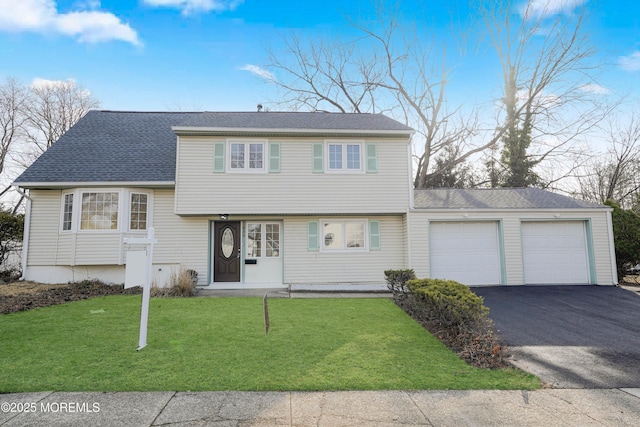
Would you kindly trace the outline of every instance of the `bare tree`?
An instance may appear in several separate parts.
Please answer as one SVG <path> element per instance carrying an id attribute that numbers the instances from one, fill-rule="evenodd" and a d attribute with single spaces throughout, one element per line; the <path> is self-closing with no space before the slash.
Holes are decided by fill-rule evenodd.
<path id="1" fill-rule="evenodd" d="M 29 145 L 27 151 L 23 153 L 22 165 L 27 166 L 54 143 L 72 126 L 90 110 L 99 107 L 99 101 L 92 96 L 86 89 L 72 80 L 52 81 L 34 82 L 30 87 L 31 96 L 27 105 L 26 140 Z"/>
<path id="2" fill-rule="evenodd" d="M 601 101 L 602 93 L 607 90 L 593 83 L 595 67 L 590 61 L 595 52 L 586 36 L 584 29 L 585 12 L 581 10 L 564 13 L 554 10 L 550 1 L 531 1 L 521 4 L 518 10 L 512 0 L 480 0 L 476 2 L 478 14 L 484 25 L 488 39 L 501 64 L 503 93 L 494 142 L 502 141 L 502 154 L 500 162 L 504 171 L 502 185 L 511 186 L 548 185 L 558 180 L 558 176 L 548 177 L 545 183 L 532 169 L 544 162 L 553 163 L 556 170 L 562 165 L 565 176 L 573 174 L 585 155 L 580 139 L 600 122 L 612 108 Z"/>
<path id="3" fill-rule="evenodd" d="M 585 199 L 601 203 L 610 200 L 614 202 L 624 209 L 640 209 L 640 117 L 639 113 L 634 113 L 623 123 L 615 119 L 609 120 L 607 134 L 609 147 L 607 153 L 604 157 L 592 160 L 585 170 L 584 175 L 579 178 L 580 194 Z"/>
<path id="4" fill-rule="evenodd" d="M 72 126 L 91 109 L 99 106 L 99 102 L 86 90 L 72 80 L 62 81 L 37 81 L 29 86 L 24 86 L 13 79 L 8 79 L 6 83 L 0 87 L 0 182 L 3 186 L 0 196 L 6 198 L 11 188 L 9 184 L 11 179 L 7 171 L 7 165 L 11 162 L 13 171 L 27 167 L 56 141 Z M 10 200 L 16 213 L 24 196 L 20 196 L 20 201 Z"/>
<path id="5" fill-rule="evenodd" d="M 348 42 L 309 41 L 304 43 L 295 35 L 285 36 L 286 52 L 270 52 L 269 69 L 274 71 L 272 82 L 284 90 L 281 104 L 291 108 L 345 112 L 384 112 L 405 122 L 416 129 L 414 144 L 417 149 L 414 187 L 419 188 L 450 181 L 442 178 L 489 148 L 496 147 L 513 129 L 528 137 L 530 145 L 516 151 L 528 157 L 521 164 L 528 170 L 545 162 L 558 162 L 570 157 L 576 159 L 582 155 L 576 141 L 601 119 L 607 110 L 593 107 L 593 95 L 585 84 L 592 83 L 588 61 L 593 52 L 582 35 L 582 14 L 569 17 L 539 13 L 530 4 L 515 15 L 513 4 L 506 0 L 477 0 L 476 4 L 486 35 L 500 62 L 504 73 L 502 107 L 497 114 L 497 125 L 481 128 L 477 109 L 465 116 L 459 106 L 450 106 L 447 99 L 452 70 L 447 64 L 447 49 L 425 35 L 430 31 L 417 31 L 415 22 L 408 22 L 400 15 L 397 4 L 391 7 L 383 1 L 376 3 L 377 21 L 364 24 L 352 23 L 362 36 Z"/>
<path id="6" fill-rule="evenodd" d="M 24 124 L 26 120 L 25 109 L 25 104 L 28 100 L 28 94 L 24 87 L 19 84 L 16 80 L 9 78 L 4 85 L 0 86 L 0 177 L 4 171 L 7 160 L 14 145 L 22 135 L 21 134 L 24 130 Z"/>
<path id="7" fill-rule="evenodd" d="M 471 154 L 462 150 L 474 131 L 475 115 L 463 119 L 459 108 L 448 109 L 446 91 L 451 72 L 445 64 L 445 47 L 438 48 L 433 41 L 426 41 L 416 30 L 401 19 L 397 5 L 390 7 L 382 2 L 377 4 L 377 21 L 366 25 L 351 23 L 362 35 L 351 42 L 318 40 L 303 42 L 294 34 L 284 38 L 286 49 L 283 53 L 271 50 L 269 67 L 279 78 L 271 80 L 284 91 L 280 104 L 290 108 L 359 113 L 384 113 L 399 118 L 417 130 L 415 145 L 422 149 L 416 156 L 417 171 L 414 185 L 419 188 L 441 180 L 436 176 L 450 173 Z M 440 154 L 440 161 L 435 168 L 433 160 Z M 457 157 L 452 159 L 450 153 L 456 153 Z M 437 57 L 443 61 L 433 61 Z"/>

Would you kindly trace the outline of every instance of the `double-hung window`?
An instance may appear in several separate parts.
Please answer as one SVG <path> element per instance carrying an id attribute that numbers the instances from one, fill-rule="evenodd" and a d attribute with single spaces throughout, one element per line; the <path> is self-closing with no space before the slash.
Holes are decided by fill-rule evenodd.
<path id="1" fill-rule="evenodd" d="M 362 144 L 358 143 L 349 143 L 329 142 L 327 145 L 328 159 L 328 163 L 327 165 L 328 171 L 362 171 Z"/>
<path id="2" fill-rule="evenodd" d="M 229 170 L 232 171 L 257 172 L 265 171 L 265 143 L 256 141 L 231 141 L 229 145 Z"/>
<path id="3" fill-rule="evenodd" d="M 280 223 L 247 223 L 247 258 L 276 258 L 280 256 L 280 242 L 281 238 Z"/>

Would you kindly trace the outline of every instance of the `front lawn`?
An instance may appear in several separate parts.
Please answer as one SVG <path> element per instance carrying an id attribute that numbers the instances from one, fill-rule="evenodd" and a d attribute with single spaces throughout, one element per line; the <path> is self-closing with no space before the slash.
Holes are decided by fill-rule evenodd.
<path id="1" fill-rule="evenodd" d="M 492 371 L 473 368 L 462 361 L 388 299 L 269 299 L 271 327 L 269 334 L 265 336 L 261 298 L 221 298 L 151 299 L 147 348 L 137 352 L 141 296 L 118 296 L 104 297 L 0 316 L 0 392 L 63 391 L 135 391 L 168 390 L 186 391 L 243 390 L 365 390 L 390 389 L 534 389 L 539 387 L 539 379 L 514 369 Z"/>

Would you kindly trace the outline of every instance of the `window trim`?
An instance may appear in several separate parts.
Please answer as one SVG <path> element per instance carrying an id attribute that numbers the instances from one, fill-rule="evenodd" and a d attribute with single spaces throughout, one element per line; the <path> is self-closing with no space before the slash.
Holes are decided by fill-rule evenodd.
<path id="1" fill-rule="evenodd" d="M 326 218 L 318 220 L 318 243 L 320 252 L 334 253 L 370 252 L 369 221 L 367 218 Z M 343 241 L 341 248 L 332 249 L 325 247 L 324 228 L 326 223 L 340 223 L 342 226 Z M 363 226 L 364 247 L 354 247 L 350 248 L 345 245 L 346 233 L 346 223 L 357 223 Z"/>
<path id="2" fill-rule="evenodd" d="M 245 243 L 247 250 L 246 255 L 246 259 L 256 259 L 273 260 L 282 258 L 282 240 L 283 226 L 282 222 L 274 221 L 246 221 Z M 260 256 L 250 256 L 248 252 L 249 244 L 248 242 L 249 238 L 249 224 L 260 224 L 260 240 L 261 244 L 260 249 Z M 267 231 L 267 225 L 277 225 L 279 229 L 278 232 L 279 236 L 278 245 L 279 243 L 278 256 L 267 256 L 267 241 L 266 237 Z"/>
<path id="3" fill-rule="evenodd" d="M 366 172 L 365 163 L 367 159 L 364 152 L 365 148 L 365 140 L 325 140 L 324 149 L 324 155 L 326 159 L 324 162 L 324 171 L 328 173 L 349 174 L 358 174 Z M 350 145 L 355 145 L 359 147 L 359 169 L 350 169 L 347 167 L 348 163 L 348 151 L 347 147 Z M 338 169 L 338 168 L 330 168 L 331 161 L 330 152 L 330 146 L 341 145 L 342 147 L 342 167 Z"/>
<path id="4" fill-rule="evenodd" d="M 85 234 L 134 233 L 138 233 L 142 234 L 147 233 L 148 229 L 153 226 L 153 210 L 154 192 L 147 189 L 127 188 L 84 187 L 61 191 L 60 207 L 59 230 L 60 234 L 77 233 Z M 82 201 L 82 195 L 88 193 L 114 193 L 118 194 L 118 226 L 114 229 L 81 229 Z M 131 199 L 133 194 L 143 194 L 147 196 L 147 208 L 146 229 L 142 230 L 130 229 L 131 215 Z M 68 230 L 64 230 L 65 196 L 72 195 L 73 199 L 72 206 L 71 228 Z"/>
<path id="5" fill-rule="evenodd" d="M 268 164 L 270 161 L 269 144 L 267 139 L 227 139 L 226 143 L 225 164 L 226 162 L 225 169 L 227 173 L 268 173 Z M 243 168 L 232 168 L 231 166 L 232 146 L 235 144 L 243 144 L 245 148 L 245 164 Z M 250 163 L 249 154 L 251 144 L 260 144 L 262 147 L 262 168 L 249 168 Z"/>
<path id="6" fill-rule="evenodd" d="M 94 189 L 88 188 L 79 190 L 78 204 L 77 207 L 78 212 L 77 231 L 83 233 L 110 233 L 119 232 L 122 226 L 123 208 L 122 203 L 123 195 L 121 190 L 107 189 Z M 82 229 L 83 198 L 84 194 L 92 194 L 90 193 L 101 194 L 105 194 L 110 193 L 117 194 L 118 199 L 117 214 L 117 224 L 115 228 L 100 228 Z"/>
<path id="7" fill-rule="evenodd" d="M 61 194 L 61 201 L 60 224 L 60 233 L 71 233 L 76 232 L 76 223 L 77 225 L 76 217 L 77 213 L 76 202 L 77 198 L 76 191 L 63 191 Z M 65 218 L 66 198 L 68 195 L 72 196 L 71 211 L 71 219 L 70 228 L 67 230 L 64 229 Z"/>
<path id="8" fill-rule="evenodd" d="M 149 192 L 132 189 L 125 192 L 127 195 L 126 215 L 127 219 L 127 227 L 126 225 L 127 232 L 136 233 L 146 233 L 151 225 L 150 221 L 152 210 L 152 194 Z M 146 207 L 147 205 L 145 228 L 143 229 L 131 229 L 132 201 L 132 195 L 143 195 L 147 196 L 147 200 Z"/>

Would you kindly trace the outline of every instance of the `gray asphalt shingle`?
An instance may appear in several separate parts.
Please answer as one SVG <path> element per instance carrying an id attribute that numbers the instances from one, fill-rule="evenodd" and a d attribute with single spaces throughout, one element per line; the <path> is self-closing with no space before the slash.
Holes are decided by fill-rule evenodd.
<path id="1" fill-rule="evenodd" d="M 348 130 L 383 131 L 403 131 L 412 132 L 411 128 L 381 114 L 363 114 L 316 112 L 205 112 L 192 116 L 179 125 L 189 127 L 234 128 L 285 129 Z"/>
<path id="2" fill-rule="evenodd" d="M 606 206 L 576 199 L 536 188 L 505 188 L 483 189 L 436 189 L 414 190 L 414 204 L 417 209 L 543 209 L 606 208 Z"/>

